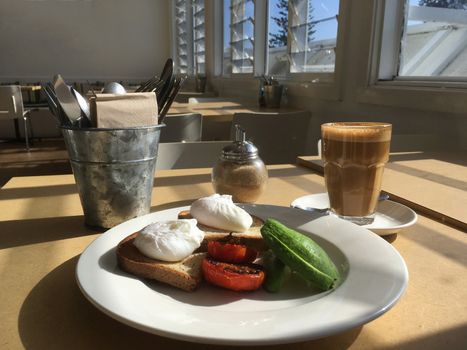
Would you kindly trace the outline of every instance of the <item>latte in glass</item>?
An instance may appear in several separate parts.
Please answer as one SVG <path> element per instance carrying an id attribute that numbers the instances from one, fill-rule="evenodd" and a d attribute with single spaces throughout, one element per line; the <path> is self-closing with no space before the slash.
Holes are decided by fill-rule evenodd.
<path id="1" fill-rule="evenodd" d="M 342 218 L 361 225 L 369 224 L 373 222 L 377 203 L 381 188 L 384 167 L 388 160 L 392 128 L 392 124 L 371 122 L 336 122 L 321 125 L 322 143 L 322 156 L 324 163 L 324 171 L 326 187 L 328 192 L 331 212 Z"/>

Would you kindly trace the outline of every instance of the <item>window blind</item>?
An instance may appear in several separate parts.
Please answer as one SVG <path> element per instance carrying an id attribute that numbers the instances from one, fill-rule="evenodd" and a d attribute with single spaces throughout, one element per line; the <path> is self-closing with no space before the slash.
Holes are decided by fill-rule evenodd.
<path id="1" fill-rule="evenodd" d="M 186 0 L 176 0 L 175 5 L 175 33 L 176 59 L 176 63 L 177 69 L 179 73 L 188 73 L 189 69 L 188 61 L 189 57 L 189 52 L 188 48 L 189 42 L 187 27 L 187 11 Z"/>
<path id="2" fill-rule="evenodd" d="M 178 73 L 189 74 L 205 74 L 205 15 L 204 0 L 176 0 L 174 4 L 175 11 L 174 30 L 175 34 L 174 38 L 175 42 L 175 48 L 174 57 Z"/>
<path id="3" fill-rule="evenodd" d="M 254 0 L 230 0 L 230 13 L 231 17 L 230 26 L 230 39 L 231 55 L 232 73 L 253 73 L 253 69 L 254 57 L 253 53 L 254 49 Z"/>
<path id="4" fill-rule="evenodd" d="M 193 34 L 194 70 L 196 74 L 205 74 L 205 13 L 204 0 L 193 0 Z"/>

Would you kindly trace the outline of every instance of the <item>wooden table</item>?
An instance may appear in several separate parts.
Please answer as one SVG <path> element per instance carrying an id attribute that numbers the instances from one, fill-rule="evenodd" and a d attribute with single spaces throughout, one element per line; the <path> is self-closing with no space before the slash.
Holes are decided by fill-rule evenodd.
<path id="1" fill-rule="evenodd" d="M 148 334 L 120 323 L 98 311 L 79 291 L 74 274 L 79 254 L 99 235 L 83 226 L 83 218 L 74 180 L 72 175 L 15 177 L 0 190 L 0 333 L 0 349 L 132 349 L 137 348 L 160 349 L 217 349 L 222 347 L 188 343 Z M 460 231 L 420 215 L 417 224 L 403 231 L 392 244 L 406 260 L 410 276 L 409 286 L 405 294 L 395 307 L 379 318 L 364 326 L 322 339 L 302 343 L 287 345 L 287 349 L 467 349 L 467 253 L 467 236 Z M 194 199 L 211 194 L 210 169 L 193 169 L 189 170 L 168 170 L 156 172 L 152 211 L 190 204 Z M 259 202 L 287 206 L 294 198 L 311 193 L 318 193 L 324 190 L 322 177 L 306 168 L 289 165 L 269 166 L 270 179 L 267 190 Z M 271 346 L 272 349 L 283 349 L 285 346 Z"/>
<path id="2" fill-rule="evenodd" d="M 269 108 L 259 107 L 257 103 L 226 98 L 220 98 L 215 102 L 186 103 L 174 102 L 169 110 L 169 114 L 201 113 L 203 117 L 203 124 L 202 137 L 203 141 L 224 140 L 230 140 L 231 123 L 235 113 L 269 113 L 290 112 L 297 111 L 296 109 L 286 108 Z"/>
<path id="3" fill-rule="evenodd" d="M 290 112 L 297 111 L 296 109 L 283 107 L 279 108 L 273 108 L 259 107 L 257 104 L 246 101 L 237 100 L 226 98 L 218 98 L 218 101 L 194 103 L 184 103 L 174 102 L 168 112 L 172 114 L 185 113 L 200 113 L 207 118 L 218 118 L 222 116 L 232 119 L 233 115 L 236 113 L 269 113 Z"/>

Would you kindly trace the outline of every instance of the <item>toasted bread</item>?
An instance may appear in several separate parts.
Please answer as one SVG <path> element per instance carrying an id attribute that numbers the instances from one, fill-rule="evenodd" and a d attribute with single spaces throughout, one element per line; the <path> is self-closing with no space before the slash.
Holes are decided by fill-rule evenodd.
<path id="1" fill-rule="evenodd" d="M 202 252 L 193 254 L 179 262 L 168 262 L 152 259 L 145 256 L 134 246 L 133 241 L 138 233 L 135 233 L 123 239 L 118 245 L 117 250 L 117 259 L 119 267 L 123 270 L 137 276 L 149 279 L 153 279 L 176 287 L 186 291 L 191 291 L 195 290 L 202 280 L 201 263 L 206 254 Z"/>
<path id="2" fill-rule="evenodd" d="M 207 241 L 218 240 L 230 234 L 234 237 L 238 237 L 243 239 L 247 245 L 260 251 L 267 250 L 268 248 L 263 239 L 261 233 L 261 228 L 265 222 L 258 217 L 252 215 L 253 221 L 252 225 L 247 231 L 243 232 L 233 232 L 215 228 L 202 224 L 198 222 L 198 228 L 205 232 L 205 237 L 200 247 L 197 251 L 207 251 Z M 186 210 L 179 213 L 178 216 L 179 219 L 188 219 L 192 218 L 189 210 Z"/>
<path id="3" fill-rule="evenodd" d="M 247 245 L 260 251 L 268 249 L 261 235 L 260 229 L 265 222 L 261 219 L 252 215 L 253 223 L 249 229 L 245 232 L 232 232 L 211 227 L 198 223 L 198 227 L 205 232 L 205 237 L 199 248 L 191 255 L 179 262 L 167 262 L 149 258 L 142 254 L 133 244 L 134 240 L 138 233 L 134 233 L 121 241 L 117 248 L 117 259 L 119 267 L 123 270 L 139 277 L 156 280 L 168 284 L 186 291 L 192 291 L 196 289 L 202 280 L 201 264 L 206 254 L 208 241 L 217 240 L 225 237 L 230 234 L 234 237 L 241 238 Z M 189 211 L 183 211 L 178 214 L 179 219 L 187 219 L 192 218 Z"/>

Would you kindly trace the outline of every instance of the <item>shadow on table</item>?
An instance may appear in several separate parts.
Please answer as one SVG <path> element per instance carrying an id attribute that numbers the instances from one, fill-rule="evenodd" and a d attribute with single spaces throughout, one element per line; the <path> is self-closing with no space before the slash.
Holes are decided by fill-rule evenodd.
<path id="1" fill-rule="evenodd" d="M 97 232 L 84 226 L 84 216 L 64 216 L 66 217 L 44 218 L 22 220 L 0 221 L 0 249 L 8 248 L 26 245 L 53 241 L 89 235 L 97 233 Z"/>
<path id="2" fill-rule="evenodd" d="M 6 188 L 1 189 L 0 195 L 0 199 L 5 200 L 13 199 L 30 198 L 68 195 L 78 193 L 77 187 L 75 183 L 71 184 L 52 185 L 33 187 L 11 188 Z"/>
<path id="3" fill-rule="evenodd" d="M 447 258 L 450 259 L 457 264 L 461 264 L 467 267 L 467 255 L 465 254 L 467 250 L 467 245 L 463 242 L 441 233 L 438 230 L 431 227 L 424 223 L 419 221 L 417 225 L 407 230 L 406 234 L 403 233 L 406 239 L 410 240 Z M 459 236 L 463 234 L 459 232 Z M 441 225 L 440 223 L 435 225 Z"/>
<path id="4" fill-rule="evenodd" d="M 58 196 L 63 196 L 78 193 L 77 187 L 75 183 L 70 184 L 51 185 L 34 187 L 11 188 L 1 189 L 0 196 L 0 200 L 5 200 L 27 198 Z M 211 183 L 211 174 L 197 174 L 179 175 L 173 174 L 169 176 L 159 176 L 156 170 L 154 183 L 154 187 L 163 187 L 189 185 L 196 185 L 202 183 Z M 269 176 L 271 177 L 294 178 L 292 177 L 303 175 L 303 169 L 297 168 L 286 168 L 282 169 L 269 169 Z M 33 174 L 36 175 L 43 175 L 41 174 Z"/>
<path id="5" fill-rule="evenodd" d="M 0 150 L 0 166 L 2 170 L 0 176 L 0 188 L 13 177 L 24 176 L 70 174 L 72 173 L 70 165 L 63 140 L 41 140 L 33 143 L 29 152 L 24 152 L 24 143 L 10 142 L 2 143 Z"/>
<path id="6" fill-rule="evenodd" d="M 178 175 L 174 174 L 163 176 L 159 175 L 160 170 L 158 171 L 156 170 L 154 185 L 160 187 L 173 186 L 195 184 L 203 183 L 207 183 L 211 182 L 211 173 L 199 174 L 188 174 Z M 273 168 L 268 170 L 269 177 L 290 177 L 299 176 L 303 175 L 303 168 L 292 168 L 288 167 L 286 168 Z"/>
<path id="7" fill-rule="evenodd" d="M 464 166 L 467 166 L 467 160 L 462 154 L 454 152 L 431 152 L 420 151 L 416 152 L 404 152 L 392 154 L 390 156 L 390 162 L 408 161 L 413 160 L 433 159 L 438 161 L 451 163 Z"/>
<path id="8" fill-rule="evenodd" d="M 12 177 L 27 176 L 50 175 L 72 174 L 70 163 L 68 159 L 61 159 L 55 160 L 43 160 L 29 161 L 0 162 L 2 169 L 2 173 L 0 177 L 0 187 L 7 183 Z"/>
<path id="9" fill-rule="evenodd" d="M 409 175 L 427 180 L 450 187 L 460 190 L 464 190 L 467 186 L 467 182 L 465 181 L 459 180 L 452 177 L 423 170 L 418 169 L 412 166 L 409 166 L 397 163 L 391 163 L 387 165 L 388 169 Z"/>
<path id="10" fill-rule="evenodd" d="M 127 326 L 105 315 L 87 301 L 80 291 L 75 279 L 75 269 L 79 256 L 76 256 L 57 267 L 42 279 L 31 291 L 24 301 L 21 308 L 18 321 L 18 327 L 21 340 L 25 349 L 131 349 L 147 347 L 149 349 L 208 349 L 206 350 L 221 348 L 217 346 L 191 343 L 157 336 Z M 330 337 L 288 346 L 300 349 L 308 348 L 325 349 L 344 349 L 349 347 L 360 334 L 362 327 L 358 328 Z M 283 349 L 285 345 L 267 346 L 268 349 Z M 235 349 L 247 349 L 244 347 L 221 347 Z"/>
<path id="11" fill-rule="evenodd" d="M 397 349 L 400 350 L 429 349 L 467 349 L 467 323 L 456 327 L 452 328 L 433 334 L 423 337 L 416 338 L 403 343 L 397 344 Z M 381 348 L 384 349 L 390 349 L 389 348 Z"/>

